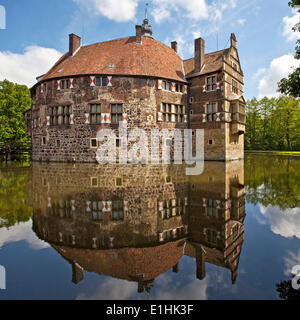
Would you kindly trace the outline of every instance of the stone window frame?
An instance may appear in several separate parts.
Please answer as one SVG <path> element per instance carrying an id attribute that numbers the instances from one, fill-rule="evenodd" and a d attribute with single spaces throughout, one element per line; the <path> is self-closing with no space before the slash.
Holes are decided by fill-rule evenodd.
<path id="1" fill-rule="evenodd" d="M 90 110 L 90 124 L 93 125 L 100 125 L 101 123 L 102 106 L 101 103 L 91 103 L 89 104 Z M 96 122 L 93 122 L 93 116 L 97 117 L 96 118 Z M 93 107 L 96 106 L 96 109 L 94 113 L 93 111 Z M 98 107 L 100 107 L 100 112 L 98 112 Z"/>
<path id="2" fill-rule="evenodd" d="M 216 120 L 216 113 L 218 113 L 218 103 L 216 102 L 209 102 L 205 105 L 207 121 L 210 122 L 212 122 Z M 215 110 L 214 108 L 215 105 Z M 209 107 L 210 106 L 212 107 Z"/>
<path id="3" fill-rule="evenodd" d="M 65 79 L 61 80 L 60 84 L 61 88 L 61 90 L 65 90 L 70 89 L 70 79 Z"/>
<path id="4" fill-rule="evenodd" d="M 234 79 L 232 79 L 232 83 L 231 90 L 233 93 L 238 94 L 239 91 L 238 86 L 238 81 L 237 81 Z"/>
<path id="5" fill-rule="evenodd" d="M 162 113 L 163 117 L 163 122 L 172 123 L 184 123 L 185 107 L 184 105 L 174 104 L 162 102 L 160 108 L 160 112 Z M 176 110 L 176 106 L 177 108 L 177 113 Z M 165 109 L 164 107 L 165 105 Z"/>
<path id="6" fill-rule="evenodd" d="M 98 187 L 99 185 L 99 178 L 97 177 L 91 177 L 90 179 L 90 183 L 91 187 Z M 94 183 L 95 180 L 97 183 Z"/>
<path id="7" fill-rule="evenodd" d="M 181 216 L 185 214 L 185 208 L 183 199 L 179 198 L 177 199 L 173 199 L 163 200 L 163 211 L 161 212 L 161 216 L 163 220 L 172 218 L 173 217 L 177 216 Z"/>
<path id="8" fill-rule="evenodd" d="M 173 81 L 162 80 L 162 89 L 169 92 L 172 92 L 172 85 Z M 184 85 L 177 82 L 173 82 L 175 83 L 175 92 L 180 93 L 184 93 Z"/>
<path id="9" fill-rule="evenodd" d="M 67 105 L 61 106 L 63 105 L 57 106 L 50 106 L 48 110 L 48 113 L 50 117 L 50 126 L 69 125 L 70 125 L 70 116 L 72 113 L 72 107 L 69 103 L 69 105 Z M 61 115 L 63 118 L 63 123 L 61 124 L 58 123 L 58 120 Z M 59 113 L 59 109 L 60 107 L 63 108 L 63 112 L 60 116 Z M 66 109 L 64 108 L 68 108 L 67 110 L 69 111 L 65 112 Z M 66 119 L 67 116 L 67 123 L 65 123 Z M 55 109 L 55 114 L 54 112 Z M 57 121 L 54 121 L 55 120 Z"/>
<path id="10" fill-rule="evenodd" d="M 41 142 L 42 146 L 48 145 L 47 144 L 47 137 L 46 136 L 42 136 L 42 144 Z"/>
<path id="11" fill-rule="evenodd" d="M 205 81 L 206 91 L 209 92 L 216 91 L 217 89 L 217 84 L 218 80 L 217 78 L 217 74 L 212 74 L 214 75 L 206 76 Z M 210 79 L 214 80 L 215 78 L 215 82 L 209 82 L 209 78 Z M 210 85 L 213 88 L 209 89 Z"/>
<path id="12" fill-rule="evenodd" d="M 122 103 L 110 103 L 111 120 L 111 124 L 119 124 L 119 122 L 122 122 L 123 118 L 124 104 Z M 113 121 L 113 117 L 115 116 L 116 117 L 116 121 Z M 114 112 L 113 113 L 113 109 L 114 105 L 116 108 Z M 119 108 L 119 107 L 121 106 L 121 112 Z"/>
<path id="13" fill-rule="evenodd" d="M 95 79 L 95 86 L 98 87 L 107 87 L 108 85 L 108 81 L 107 76 L 96 76 Z"/>
<path id="14" fill-rule="evenodd" d="M 97 149 L 98 147 L 98 139 L 96 138 L 90 138 L 90 149 Z M 93 146 L 93 142 L 96 141 L 96 146 Z"/>
<path id="15" fill-rule="evenodd" d="M 124 201 L 122 200 L 118 200 L 116 199 L 112 201 L 112 213 L 111 220 L 114 221 L 124 221 L 125 216 L 124 211 Z"/>

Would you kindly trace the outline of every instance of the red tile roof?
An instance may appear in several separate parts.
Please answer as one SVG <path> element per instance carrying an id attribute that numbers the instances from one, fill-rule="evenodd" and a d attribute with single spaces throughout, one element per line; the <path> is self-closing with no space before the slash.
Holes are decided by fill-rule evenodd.
<path id="1" fill-rule="evenodd" d="M 230 49 L 226 49 L 224 50 L 218 51 L 206 54 L 205 55 L 205 64 L 203 69 L 200 74 L 205 74 L 214 72 L 220 70 L 222 67 L 223 56 L 228 54 Z M 194 62 L 194 58 L 192 58 L 187 60 L 183 61 L 186 75 L 188 77 L 194 74 L 194 69 L 195 67 Z"/>
<path id="2" fill-rule="evenodd" d="M 182 239 L 174 242 L 170 242 L 153 247 L 137 248 L 128 248 L 104 250 L 95 250 L 71 248 L 69 247 L 52 245 L 63 257 L 69 261 L 76 261 L 81 267 L 90 272 L 94 272 L 112 277 L 134 281 L 138 280 L 138 275 L 144 274 L 143 280 L 150 280 L 155 278 L 164 273 L 177 264 L 183 255 L 183 250 L 185 241 Z"/>
<path id="3" fill-rule="evenodd" d="M 151 76 L 161 78 L 165 78 L 178 81 L 185 81 L 184 77 L 182 61 L 177 53 L 166 45 L 149 37 L 142 37 L 142 44 L 136 44 L 136 37 L 128 37 L 124 38 L 103 42 L 81 47 L 79 51 L 72 57 L 67 53 L 54 65 L 48 73 L 41 78 L 42 81 L 48 79 L 67 77 L 79 75 L 95 75 L 99 74 L 112 75 L 128 75 Z M 114 68 L 109 68 L 112 63 Z"/>

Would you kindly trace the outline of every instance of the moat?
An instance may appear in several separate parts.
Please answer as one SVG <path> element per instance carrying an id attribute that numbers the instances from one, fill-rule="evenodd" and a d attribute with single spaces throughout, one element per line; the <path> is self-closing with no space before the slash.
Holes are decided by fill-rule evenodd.
<path id="1" fill-rule="evenodd" d="M 284 282 L 292 279 L 291 269 L 300 263 L 300 157 L 256 155 L 246 155 L 245 161 L 221 162 L 205 162 L 203 174 L 187 177 L 185 167 L 177 165 L 154 165 L 102 166 L 95 164 L 21 163 L 0 164 L 0 265 L 6 269 L 6 290 L 0 290 L 0 299 L 99 299 L 103 300 L 134 299 L 166 299 L 170 300 L 189 299 L 275 299 L 286 298 L 295 294 L 289 282 Z M 280 298 L 280 290 L 286 293 Z"/>

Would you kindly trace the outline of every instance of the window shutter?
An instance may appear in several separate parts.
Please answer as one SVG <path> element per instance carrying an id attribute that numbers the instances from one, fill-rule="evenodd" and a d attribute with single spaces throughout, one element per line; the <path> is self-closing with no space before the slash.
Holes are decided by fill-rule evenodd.
<path id="1" fill-rule="evenodd" d="M 157 120 L 158 122 L 162 122 L 163 120 L 163 116 L 162 112 L 158 112 L 157 116 Z"/>
<path id="2" fill-rule="evenodd" d="M 113 248 L 114 246 L 114 237 L 110 237 L 110 247 Z"/>
<path id="3" fill-rule="evenodd" d="M 164 210 L 163 201 L 159 201 L 158 204 L 159 211 L 163 211 Z"/>
<path id="4" fill-rule="evenodd" d="M 184 94 L 187 94 L 187 85 L 184 85 Z"/>
<path id="5" fill-rule="evenodd" d="M 123 113 L 122 120 L 123 124 L 127 124 L 128 122 L 128 115 L 125 113 Z"/>
<path id="6" fill-rule="evenodd" d="M 52 206 L 51 202 L 51 198 L 49 196 L 48 199 L 48 208 L 51 208 Z"/>
<path id="7" fill-rule="evenodd" d="M 158 241 L 160 242 L 164 242 L 164 238 L 163 233 L 159 233 L 158 236 Z"/>
<path id="8" fill-rule="evenodd" d="M 61 80 L 57 80 L 57 89 L 58 91 L 61 90 Z"/>
<path id="9" fill-rule="evenodd" d="M 129 208 L 128 201 L 124 200 L 123 204 L 124 206 L 124 211 L 129 211 Z"/>
<path id="10" fill-rule="evenodd" d="M 202 87 L 202 91 L 204 94 L 207 90 L 206 89 L 206 85 L 203 85 Z"/>
<path id="11" fill-rule="evenodd" d="M 187 123 L 188 121 L 188 116 L 186 115 L 184 115 L 184 123 Z"/>
<path id="12" fill-rule="evenodd" d="M 219 122 L 221 121 L 221 115 L 222 117 L 221 113 L 216 113 L 216 121 Z"/>
<path id="13" fill-rule="evenodd" d="M 221 89 L 221 83 L 219 82 L 217 82 L 216 89 L 219 90 Z"/>
<path id="14" fill-rule="evenodd" d="M 70 79 L 70 88 L 73 89 L 74 87 L 74 79 Z"/>
<path id="15" fill-rule="evenodd" d="M 75 204 L 75 200 L 71 200 L 71 207 L 72 211 L 75 211 L 76 209 Z"/>
<path id="16" fill-rule="evenodd" d="M 172 82 L 172 84 L 171 91 L 174 92 L 176 91 L 176 83 Z"/>
<path id="17" fill-rule="evenodd" d="M 47 121 L 47 126 L 50 126 L 50 116 L 48 116 L 46 117 Z"/>
<path id="18" fill-rule="evenodd" d="M 90 115 L 91 114 L 87 113 L 85 115 L 85 124 L 90 124 Z"/>
<path id="19" fill-rule="evenodd" d="M 91 203 L 91 201 L 86 201 L 86 212 L 91 212 L 91 207 L 90 209 Z"/>
<path id="20" fill-rule="evenodd" d="M 95 76 L 90 76 L 90 86 L 92 87 L 96 86 L 96 81 Z"/>
<path id="21" fill-rule="evenodd" d="M 204 198 L 202 199 L 203 203 L 203 207 L 206 207 L 207 206 L 207 202 L 206 198 Z"/>
<path id="22" fill-rule="evenodd" d="M 112 87 L 113 86 L 112 81 L 112 76 L 108 76 L 107 79 L 107 86 Z"/>
<path id="23" fill-rule="evenodd" d="M 158 80 L 158 90 L 162 90 L 163 88 L 162 83 L 164 82 L 162 80 Z"/>
<path id="24" fill-rule="evenodd" d="M 41 84 L 40 88 L 40 92 L 43 93 L 44 92 L 43 89 L 43 84 Z"/>
<path id="25" fill-rule="evenodd" d="M 101 114 L 101 123 L 104 124 L 110 124 L 111 122 L 111 114 L 109 113 L 105 113 Z"/>
<path id="26" fill-rule="evenodd" d="M 206 123 L 206 114 L 202 114 L 202 123 Z"/>
<path id="27" fill-rule="evenodd" d="M 74 125 L 74 114 L 70 114 L 70 125 Z"/>

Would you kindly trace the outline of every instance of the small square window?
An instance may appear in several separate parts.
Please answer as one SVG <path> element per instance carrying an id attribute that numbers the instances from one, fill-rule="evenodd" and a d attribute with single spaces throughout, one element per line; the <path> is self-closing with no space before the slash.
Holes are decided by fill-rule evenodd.
<path id="1" fill-rule="evenodd" d="M 116 178 L 116 186 L 122 186 L 122 178 Z"/>
<path id="2" fill-rule="evenodd" d="M 98 178 L 96 177 L 91 177 L 91 186 L 93 187 L 97 187 L 98 185 Z"/>
<path id="3" fill-rule="evenodd" d="M 209 145 L 213 145 L 213 140 L 209 140 Z"/>
<path id="4" fill-rule="evenodd" d="M 97 145 L 97 139 L 91 139 L 90 146 L 91 144 L 91 148 L 97 148 L 98 143 Z"/>

